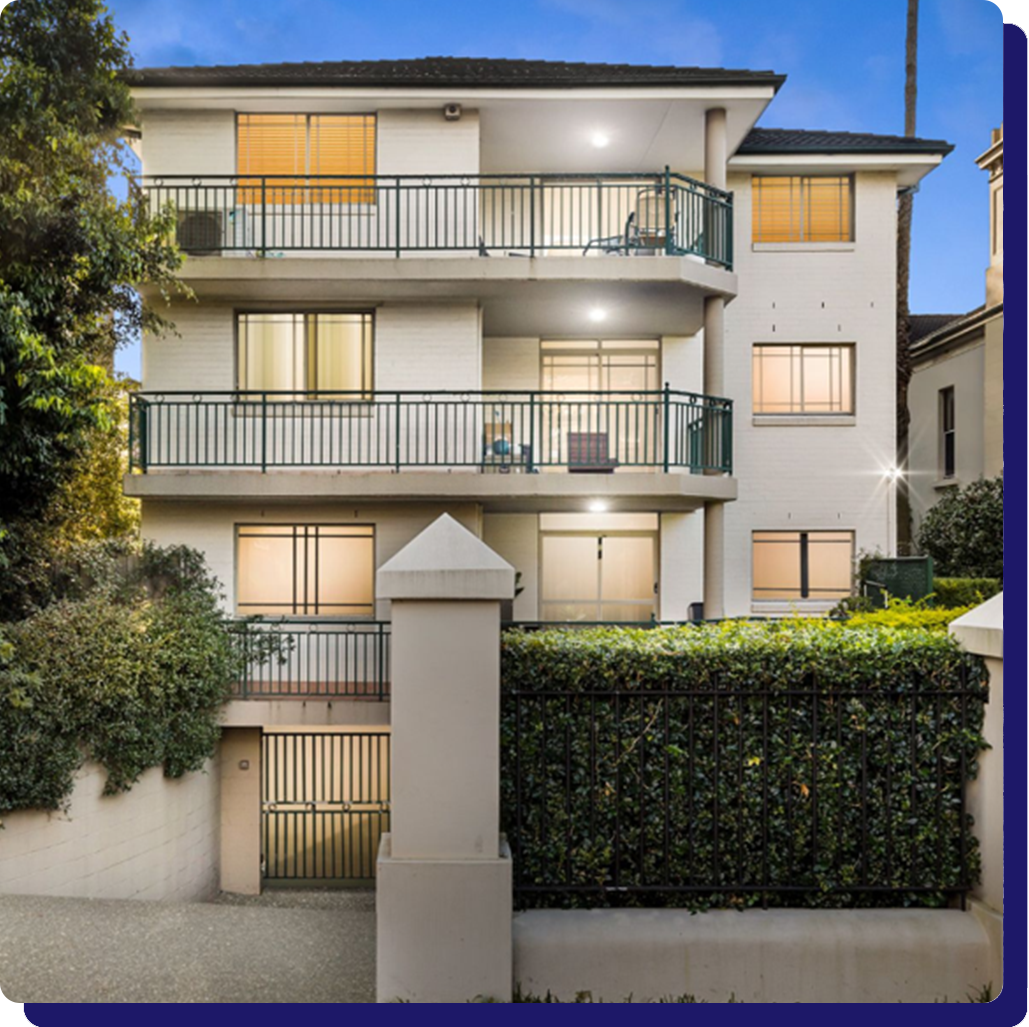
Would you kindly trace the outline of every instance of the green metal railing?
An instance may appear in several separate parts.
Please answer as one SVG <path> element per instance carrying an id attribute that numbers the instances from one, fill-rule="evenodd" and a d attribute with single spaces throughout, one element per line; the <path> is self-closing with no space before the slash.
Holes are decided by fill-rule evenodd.
<path id="1" fill-rule="evenodd" d="M 325 620 L 247 620 L 233 626 L 246 659 L 246 665 L 233 689 L 233 697 L 243 699 L 322 698 L 359 698 L 383 701 L 389 698 L 390 672 L 390 622 L 364 620 Z M 268 645 L 268 636 L 274 636 L 275 645 Z"/>
<path id="2" fill-rule="evenodd" d="M 134 393 L 130 400 L 130 469 L 142 473 L 159 468 L 253 468 L 262 470 L 292 467 L 379 468 L 398 470 L 409 467 L 532 473 L 554 469 L 599 473 L 628 469 L 732 473 L 732 401 L 667 388 L 644 392 L 335 392 L 196 392 Z"/>
<path id="3" fill-rule="evenodd" d="M 731 269 L 733 194 L 668 170 L 643 174 L 428 175 L 416 176 L 243 176 L 233 175 L 143 176 L 137 181 L 152 208 L 173 207 L 178 219 L 177 241 L 183 250 L 194 254 L 233 252 L 261 254 L 306 250 L 405 253 L 463 250 L 466 254 L 536 256 L 559 253 L 642 255 L 692 255 Z"/>

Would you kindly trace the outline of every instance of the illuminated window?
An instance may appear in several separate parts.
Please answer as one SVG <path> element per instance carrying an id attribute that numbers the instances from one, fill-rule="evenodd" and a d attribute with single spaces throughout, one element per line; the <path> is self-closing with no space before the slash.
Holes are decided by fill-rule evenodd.
<path id="1" fill-rule="evenodd" d="M 376 118 L 369 115 L 237 114 L 237 173 L 243 180 L 250 176 L 273 176 L 260 180 L 243 181 L 238 202 L 246 204 L 288 205 L 305 203 L 374 204 Z M 311 182 L 309 176 L 317 176 L 317 181 Z"/>
<path id="2" fill-rule="evenodd" d="M 854 345 L 776 345 L 758 344 L 753 347 L 753 413 L 758 414 L 854 414 L 853 366 L 854 362 Z"/>
<path id="3" fill-rule="evenodd" d="M 753 597 L 757 600 L 839 600 L 852 593 L 853 532 L 847 531 L 762 531 L 753 533 Z"/>
<path id="4" fill-rule="evenodd" d="M 259 391 L 281 391 L 318 394 L 310 398 L 370 399 L 372 385 L 373 359 L 373 315 L 367 312 L 313 313 L 275 313 L 242 313 L 238 315 L 237 348 L 237 378 L 240 389 Z"/>
<path id="5" fill-rule="evenodd" d="M 370 526 L 338 525 L 262 525 L 237 526 L 237 562 L 236 607 L 240 615 L 368 617 L 374 616 L 374 528 Z"/>
<path id="6" fill-rule="evenodd" d="M 853 239 L 852 176 L 754 176 L 752 180 L 753 242 L 830 242 L 849 241 Z"/>

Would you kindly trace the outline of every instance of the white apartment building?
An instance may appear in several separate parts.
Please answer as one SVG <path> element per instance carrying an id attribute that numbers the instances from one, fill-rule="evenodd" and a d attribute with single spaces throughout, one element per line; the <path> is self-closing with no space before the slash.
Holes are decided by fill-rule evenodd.
<path id="1" fill-rule="evenodd" d="M 239 615 L 389 619 L 375 595 L 373 571 L 444 510 L 469 526 L 521 572 L 516 621 L 665 621 L 825 609 L 850 591 L 852 560 L 860 550 L 888 550 L 896 521 L 889 470 L 894 460 L 895 211 L 897 191 L 915 186 L 951 149 L 943 142 L 860 134 L 754 128 L 785 79 L 771 72 L 447 58 L 419 60 L 156 69 L 132 72 L 145 193 L 154 205 L 173 204 L 193 300 L 175 299 L 169 312 L 179 334 L 144 341 L 143 388 L 133 404 L 133 465 L 125 490 L 143 501 L 143 534 L 162 543 L 184 542 L 204 550 Z"/>
<path id="2" fill-rule="evenodd" d="M 282 818 L 317 815 L 307 780 L 281 778 L 277 770 L 302 754 L 341 766 L 348 751 L 378 780 L 388 760 L 389 605 L 375 594 L 375 570 L 442 513 L 450 513 L 508 560 L 521 577 L 511 616 L 519 622 L 646 622 L 823 611 L 850 592 L 856 553 L 889 549 L 897 512 L 889 471 L 895 459 L 895 227 L 897 191 L 914 187 L 951 149 L 941 142 L 873 135 L 754 128 L 785 80 L 774 72 L 434 57 L 422 60 L 134 70 L 142 190 L 154 206 L 173 205 L 192 298 L 174 297 L 169 312 L 178 334 L 144 340 L 142 389 L 133 399 L 127 493 L 141 498 L 144 537 L 200 548 L 224 585 L 232 614 L 262 616 L 291 642 L 285 662 L 256 663 L 227 712 L 223 767 L 222 887 L 255 891 L 264 877 L 371 877 L 378 834 L 389 819 L 385 786 L 331 785 L 337 827 L 312 827 L 312 838 L 365 838 L 327 863 Z"/>

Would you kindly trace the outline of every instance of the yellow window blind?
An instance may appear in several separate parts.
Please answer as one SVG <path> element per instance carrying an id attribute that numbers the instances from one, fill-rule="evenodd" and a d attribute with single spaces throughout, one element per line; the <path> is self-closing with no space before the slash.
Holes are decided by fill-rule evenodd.
<path id="1" fill-rule="evenodd" d="M 333 204 L 374 203 L 375 143 L 375 115 L 238 114 L 237 119 L 237 172 L 241 179 L 239 203 L 260 203 L 262 198 L 269 205 L 316 203 Z"/>
<path id="2" fill-rule="evenodd" d="M 852 176 L 754 176 L 752 180 L 752 237 L 754 242 L 828 242 L 849 241 L 853 239 Z"/>

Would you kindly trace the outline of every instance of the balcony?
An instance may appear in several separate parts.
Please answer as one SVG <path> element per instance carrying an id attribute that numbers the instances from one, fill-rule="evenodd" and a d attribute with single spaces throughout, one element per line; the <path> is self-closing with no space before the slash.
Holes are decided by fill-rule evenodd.
<path id="1" fill-rule="evenodd" d="M 732 473 L 732 401 L 669 389 L 648 392 L 284 392 L 268 391 L 135 393 L 130 401 L 130 471 L 144 474 L 161 469 L 256 469 L 262 473 L 288 468 L 399 471 L 412 468 L 499 474 L 534 474 L 557 471 L 600 474 L 637 470 L 698 473 Z"/>
<path id="2" fill-rule="evenodd" d="M 732 270 L 732 194 L 667 170 L 645 174 L 438 175 L 416 176 L 143 176 L 138 183 L 152 210 L 170 206 L 177 214 L 177 241 L 183 250 L 193 255 L 263 256 L 346 254 L 389 256 L 440 254 L 483 257 L 608 256 L 688 256 L 726 270 Z"/>

